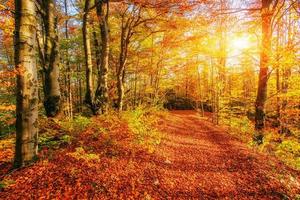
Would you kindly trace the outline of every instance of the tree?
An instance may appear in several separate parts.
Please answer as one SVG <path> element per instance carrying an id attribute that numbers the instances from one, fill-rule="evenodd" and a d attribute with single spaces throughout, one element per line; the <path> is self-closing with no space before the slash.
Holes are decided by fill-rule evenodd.
<path id="1" fill-rule="evenodd" d="M 66 53 L 66 64 L 65 62 L 66 68 L 66 72 L 67 74 L 65 82 L 67 87 L 66 95 L 68 108 L 67 111 L 70 118 L 73 118 L 73 111 L 72 98 L 71 79 L 72 75 L 72 71 L 70 63 L 69 49 L 67 46 Z M 65 15 L 67 18 L 65 21 L 65 38 L 67 42 L 70 39 L 69 34 L 69 24 L 68 2 L 67 0 L 64 0 L 64 9 Z"/>
<path id="2" fill-rule="evenodd" d="M 109 8 L 109 2 L 100 1 L 96 1 L 95 4 L 97 15 L 100 28 L 101 42 L 101 48 L 98 42 L 96 32 L 93 32 L 95 53 L 98 73 L 97 86 L 95 91 L 93 85 L 94 84 L 93 77 L 93 69 L 92 54 L 90 36 L 89 22 L 90 20 L 89 13 L 91 9 L 90 2 L 89 0 L 86 0 L 84 5 L 83 24 L 82 29 L 84 49 L 85 54 L 86 74 L 86 90 L 85 101 L 86 103 L 92 111 L 94 115 L 102 113 L 106 113 L 108 109 L 108 80 L 109 40 L 108 18 Z M 107 8 L 105 14 L 105 7 Z"/>
<path id="3" fill-rule="evenodd" d="M 86 0 L 85 3 L 84 7 L 83 22 L 82 30 L 83 36 L 83 40 L 85 56 L 86 74 L 86 90 L 85 101 L 95 115 L 96 114 L 98 113 L 99 107 L 94 101 L 95 101 L 95 97 L 93 87 L 93 73 L 92 56 L 90 38 L 90 36 L 88 24 L 89 16 L 90 4 L 90 0 Z"/>
<path id="4" fill-rule="evenodd" d="M 262 23 L 261 27 L 262 29 L 262 45 L 260 55 L 260 66 L 258 86 L 257 95 L 255 105 L 255 127 L 256 133 L 254 139 L 258 144 L 262 143 L 263 137 L 263 131 L 265 127 L 265 105 L 267 97 L 267 84 L 269 76 L 269 69 L 268 67 L 270 63 L 271 42 L 272 38 L 272 17 L 277 3 L 273 4 L 273 0 L 262 0 L 261 17 Z"/>
<path id="5" fill-rule="evenodd" d="M 15 0 L 15 64 L 17 72 L 17 87 L 16 122 L 16 134 L 15 157 L 14 163 L 16 167 L 22 166 L 34 158 L 37 153 L 37 145 L 38 129 L 37 125 L 38 111 L 38 91 L 37 74 L 35 53 L 36 33 L 36 13 L 35 2 L 32 0 Z"/>
<path id="6" fill-rule="evenodd" d="M 141 24 L 141 8 L 140 8 L 136 6 L 127 6 L 125 10 L 121 15 L 121 30 L 120 47 L 119 60 L 119 64 L 117 68 L 117 86 L 118 96 L 117 105 L 118 111 L 122 111 L 123 109 L 124 88 L 125 68 L 127 60 L 129 44 L 131 39 L 134 34 L 134 28 L 140 24 Z M 132 11 L 129 10 L 132 9 Z"/>
<path id="7" fill-rule="evenodd" d="M 108 109 L 108 79 L 109 51 L 110 47 L 109 36 L 109 26 L 108 22 L 109 12 L 109 0 L 96 0 L 96 10 L 100 28 L 101 40 L 101 62 L 99 72 L 99 83 L 96 91 L 96 95 L 100 103 L 100 108 L 102 113 L 106 113 Z"/>
<path id="8" fill-rule="evenodd" d="M 42 20 L 43 32 L 42 30 L 43 36 L 38 39 L 38 45 L 40 61 L 42 67 L 43 73 L 43 81 L 44 101 L 44 105 L 47 117 L 54 117 L 60 112 L 61 97 L 59 81 L 59 70 L 58 47 L 57 20 L 57 17 L 55 17 L 55 4 L 54 0 L 45 0 L 43 1 L 38 1 L 40 8 L 40 13 Z M 45 42 L 43 43 L 41 38 L 45 38 Z"/>
<path id="9" fill-rule="evenodd" d="M 130 50 L 130 46 L 132 42 L 140 43 L 137 37 L 133 39 L 134 36 L 141 35 L 143 36 L 141 41 L 146 40 L 151 35 L 153 40 L 154 36 L 154 33 L 161 31 L 150 30 L 156 27 L 149 25 L 155 21 L 153 20 L 158 20 L 158 17 L 162 15 L 162 13 L 147 13 L 148 1 L 146 4 L 145 1 L 142 5 L 136 4 L 132 4 L 121 6 L 119 7 L 123 8 L 119 11 L 121 20 L 120 27 L 121 31 L 120 36 L 120 42 L 118 59 L 118 64 L 116 69 L 117 87 L 117 105 L 118 111 L 122 111 L 124 102 L 123 103 L 124 97 L 125 80 L 126 72 L 126 67 L 128 59 L 128 55 Z M 142 26 L 144 26 L 144 32 L 142 32 Z M 153 54 L 150 58 L 153 62 Z M 156 85 L 159 83 L 156 81 Z M 153 80 L 153 77 L 150 78 Z"/>

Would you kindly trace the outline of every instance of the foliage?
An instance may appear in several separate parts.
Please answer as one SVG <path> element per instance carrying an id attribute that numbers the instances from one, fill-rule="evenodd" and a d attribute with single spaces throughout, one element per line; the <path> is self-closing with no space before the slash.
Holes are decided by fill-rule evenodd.
<path id="1" fill-rule="evenodd" d="M 300 144 L 298 141 L 290 140 L 286 140 L 284 141 L 276 147 L 276 155 L 290 165 L 300 170 Z"/>
<path id="2" fill-rule="evenodd" d="M 262 144 L 258 146 L 253 140 L 253 135 L 255 132 L 253 123 L 246 117 L 240 118 L 223 118 L 221 122 L 229 127 L 229 133 L 233 135 L 244 142 L 249 144 L 250 147 L 260 149 L 258 150 L 274 154 L 281 160 L 287 164 L 297 169 L 300 169 L 300 143 L 295 140 L 288 139 L 284 137 L 284 135 L 279 134 L 276 129 L 269 129 L 264 132 L 264 139 Z"/>
<path id="3" fill-rule="evenodd" d="M 264 31 L 263 25 L 257 16 L 271 16 L 261 14 L 260 4 L 243 1 L 186 1 L 182 0 L 166 1 L 134 0 L 136 1 L 110 1 L 110 5 L 102 12 L 97 9 L 96 1 L 91 1 L 89 12 L 83 11 L 84 1 L 60 2 L 54 5 L 58 23 L 55 28 L 58 33 L 58 47 L 60 73 L 58 78 L 63 99 L 61 116 L 54 118 L 45 118 L 42 104 L 47 92 L 41 84 L 47 79 L 39 72 L 37 85 L 39 92 L 39 147 L 40 159 L 33 165 L 12 173 L 13 180 L 9 175 L 0 182 L 0 191 L 4 190 L 15 199 L 19 191 L 24 191 L 29 199 L 39 199 L 35 196 L 35 190 L 44 195 L 45 187 L 49 193 L 45 194 L 48 198 L 59 199 L 64 191 L 67 197 L 73 193 L 79 194 L 77 199 L 89 199 L 100 193 L 111 195 L 108 199 L 152 199 L 152 193 L 163 193 L 169 189 L 173 192 L 180 187 L 184 191 L 198 181 L 189 172 L 214 172 L 213 176 L 203 176 L 200 194 L 206 195 L 205 187 L 214 188 L 219 183 L 232 188 L 247 194 L 260 195 L 263 191 L 246 191 L 239 188 L 239 182 L 254 188 L 251 183 L 266 184 L 263 193 L 269 185 L 264 178 L 270 178 L 265 173 L 269 167 L 262 154 L 255 155 L 250 149 L 241 148 L 242 144 L 230 139 L 226 134 L 190 111 L 165 113 L 157 107 L 185 110 L 200 109 L 215 123 L 228 126 L 228 132 L 241 140 L 253 149 L 269 153 L 295 168 L 300 170 L 300 127 L 299 8 L 293 4 L 297 1 L 267 1 L 272 3 L 274 18 L 270 37 L 263 39 Z M 12 0 L 0 2 L 0 175 L 8 173 L 2 168 L 9 168 L 5 165 L 13 160 L 15 145 L 15 109 L 16 100 L 15 96 L 16 76 L 24 72 L 14 67 L 14 46 L 13 42 L 14 24 L 14 4 Z M 259 146 L 252 140 L 255 133 L 254 118 L 258 87 L 267 84 L 266 95 L 261 95 L 266 101 L 262 107 L 265 112 L 263 144 Z M 90 83 L 91 89 L 97 91 L 91 97 L 101 104 L 99 99 L 109 99 L 109 113 L 100 116 L 84 117 L 90 114 L 86 105 L 87 95 L 86 83 Z M 115 112 L 118 93 L 117 82 L 121 78 L 124 85 L 124 98 L 123 107 L 125 111 Z M 163 147 L 171 154 L 172 160 L 165 155 L 157 155 L 164 133 L 168 133 L 167 138 L 174 148 Z M 84 14 L 88 14 L 89 35 L 83 35 L 82 20 Z M 37 47 L 48 41 L 42 30 L 38 42 Z M 37 18 L 38 24 L 45 20 L 43 11 L 39 8 Z M 227 173 L 236 171 L 240 174 L 234 183 Z M 208 192 L 207 196 L 226 197 L 217 190 Z M 90 53 L 83 46 L 85 36 L 89 36 Z M 91 55 L 92 68 L 86 69 L 86 55 Z M 43 69 L 41 59 L 37 58 L 37 72 L 48 71 Z M 36 48 L 31 52 L 42 57 L 47 55 Z M 259 67 L 269 72 L 267 76 L 260 77 Z M 109 50 L 108 60 L 101 58 L 104 54 L 98 51 Z M 270 180 L 274 187 L 269 190 L 277 194 L 273 189 L 281 188 L 279 184 Z M 270 51 L 264 53 L 265 43 L 271 44 Z M 96 11 L 108 15 L 101 20 Z M 137 187 L 142 187 L 143 194 L 136 194 Z M 110 66 L 107 76 L 103 64 Z M 19 188 L 8 189 L 15 182 Z M 103 19 L 110 21 L 108 27 L 103 23 Z M 103 38 L 103 34 L 109 34 L 109 41 Z M 235 12 L 240 8 L 251 12 Z M 171 176 L 176 170 L 176 182 Z M 117 196 L 124 191 L 131 191 L 122 196 Z M 85 77 L 86 72 L 91 72 L 91 77 Z M 98 82 L 108 87 L 98 87 Z M 165 184 L 162 192 L 159 184 Z M 108 90 L 108 97 L 102 95 Z M 161 123 L 168 125 L 161 129 Z M 160 182 L 161 175 L 166 179 Z M 238 194 L 230 193 L 231 198 Z M 162 169 L 162 174 L 155 174 Z M 213 182 L 216 175 L 218 182 Z M 106 27 L 108 32 L 100 28 Z M 149 189 L 154 191 L 148 195 Z M 258 81 L 268 81 L 264 84 Z M 178 152 L 185 156 L 181 158 Z M 221 160 L 221 156 L 227 159 Z"/>
<path id="4" fill-rule="evenodd" d="M 55 149 L 59 148 L 61 145 L 66 144 L 71 144 L 72 138 L 72 136 L 66 134 L 59 137 L 48 133 L 47 135 L 47 133 L 42 135 L 39 138 L 39 148 L 42 149 L 44 147 Z"/>
<path id="5" fill-rule="evenodd" d="M 91 123 L 91 119 L 90 118 L 79 115 L 77 117 L 76 115 L 74 119 L 66 119 L 58 123 L 61 125 L 62 129 L 63 130 L 67 132 L 78 133 L 82 131 L 87 128 L 90 124 Z"/>
<path id="6" fill-rule="evenodd" d="M 15 131 L 15 106 L 10 104 L 11 103 L 3 102 L 2 95 L 0 94 L 0 132 L 0 138 L 5 136 Z M 9 100 L 10 99 L 6 99 L 5 101 Z"/>
<path id="7" fill-rule="evenodd" d="M 69 155 L 74 158 L 79 160 L 81 159 L 87 162 L 90 161 L 99 161 L 99 155 L 92 153 L 87 153 L 83 147 L 79 147 L 75 149 L 75 152 L 66 154 Z"/>
<path id="8" fill-rule="evenodd" d="M 40 150 L 40 159 L 34 164 L 5 175 L 0 183 L 0 198 L 6 198 L 13 199 L 21 194 L 23 199 L 38 198 L 54 198 L 58 199 L 66 197 L 71 198 L 75 196 L 81 199 L 86 199 L 92 194 L 94 198 L 105 199 L 116 199 L 120 197 L 138 199 L 152 198 L 159 199 L 164 198 L 159 188 L 163 188 L 171 195 L 174 191 L 185 189 L 191 192 L 201 184 L 209 195 L 212 191 L 210 185 L 221 184 L 215 191 L 215 198 L 224 197 L 224 191 L 229 191 L 242 199 L 247 198 L 248 192 L 241 192 L 239 188 L 232 187 L 232 179 L 226 177 L 219 169 L 221 168 L 240 175 L 236 177 L 238 187 L 242 187 L 255 194 L 254 198 L 261 198 L 258 188 L 264 187 L 267 191 L 275 189 L 282 195 L 287 195 L 294 197 L 297 190 L 298 179 L 294 178 L 293 174 L 280 177 L 280 183 L 277 179 L 278 172 L 283 170 L 282 165 L 270 165 L 265 160 L 265 156 L 261 154 L 256 154 L 245 146 L 235 140 L 231 140 L 223 130 L 212 126 L 209 122 L 203 120 L 193 111 L 175 111 L 170 113 L 154 108 L 139 107 L 137 110 L 125 112 L 122 117 L 115 113 L 102 116 L 93 117 L 90 124 L 82 132 L 71 135 L 72 141 L 69 145 L 61 145 L 59 149 L 49 146 Z M 70 137 L 61 128 L 56 126 L 52 120 L 42 122 L 44 127 L 52 127 L 56 130 L 44 130 L 40 138 L 45 138 L 44 145 L 52 145 L 50 141 L 56 136 L 56 140 L 69 141 Z M 152 153 L 147 152 L 150 138 L 144 131 L 149 131 L 151 127 L 156 131 L 164 130 L 168 144 L 159 150 Z M 206 170 L 218 170 L 213 176 L 205 175 Z M 196 176 L 203 176 L 199 183 L 192 182 Z M 272 177 L 266 186 L 265 177 Z M 138 126 L 145 126 L 145 122 L 148 127 L 140 130 Z M 199 165 L 199 161 L 205 163 L 205 165 Z M 6 148 L 14 148 L 7 144 Z M 174 182 L 176 178 L 181 184 Z M 287 194 L 285 188 L 290 188 Z M 156 149 L 161 147 L 154 144 Z M 179 166 L 180 170 L 173 170 Z M 0 177 L 4 173 L 0 170 Z M 271 166 L 274 171 L 268 170 Z M 279 185 L 282 189 L 278 190 Z M 148 143 L 143 141 L 147 139 Z"/>
<path id="9" fill-rule="evenodd" d="M 1 181 L 0 182 L 0 193 L 2 188 L 3 189 L 9 187 L 11 185 L 15 184 L 15 181 L 10 179 L 5 179 Z"/>
<path id="10" fill-rule="evenodd" d="M 132 111 L 129 111 L 123 114 L 123 118 L 127 121 L 129 129 L 133 132 L 135 139 L 136 142 L 145 148 L 150 152 L 154 152 L 157 145 L 159 145 L 161 141 L 162 137 L 162 136 L 161 132 L 156 129 L 155 126 L 158 122 L 158 119 L 156 115 L 157 110 L 149 108 L 147 108 L 139 107 Z"/>
<path id="11" fill-rule="evenodd" d="M 10 137 L 5 137 L 7 138 L 0 139 L 0 162 L 8 162 L 12 160 L 13 159 L 14 151 L 15 139 Z"/>
<path id="12" fill-rule="evenodd" d="M 252 136 L 254 132 L 254 127 L 252 122 L 246 117 L 236 118 L 238 117 L 225 117 L 223 118 L 222 119 L 222 123 L 223 123 L 229 127 L 230 131 L 230 133 L 236 136 L 243 141 L 247 143 L 251 141 L 252 141 Z"/>

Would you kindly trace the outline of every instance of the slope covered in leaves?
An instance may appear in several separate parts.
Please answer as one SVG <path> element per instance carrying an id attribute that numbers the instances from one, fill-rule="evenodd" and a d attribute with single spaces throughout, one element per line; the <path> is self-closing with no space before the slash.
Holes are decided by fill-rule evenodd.
<path id="1" fill-rule="evenodd" d="M 46 199 L 66 199 L 71 197 L 77 199 L 209 199 L 280 199 L 290 197 L 295 199 L 300 192 L 300 184 L 299 173 L 290 169 L 273 158 L 253 151 L 218 128 L 198 117 L 196 113 L 189 111 L 179 111 L 166 115 L 160 115 L 158 120 L 149 113 L 137 114 L 129 114 L 122 117 L 107 117 L 95 118 L 91 121 L 84 121 L 84 117 L 71 127 L 54 121 L 41 132 L 48 133 L 50 129 L 55 136 L 44 137 L 42 143 L 38 161 L 30 166 L 7 174 L 10 164 L 3 158 L 0 162 L 1 189 L 0 199 L 37 199 L 42 197 Z M 154 133 L 149 126 L 158 127 L 164 136 L 161 140 L 149 134 L 158 134 L 157 129 Z M 140 129 L 136 126 L 141 126 L 146 119 L 152 122 Z"/>

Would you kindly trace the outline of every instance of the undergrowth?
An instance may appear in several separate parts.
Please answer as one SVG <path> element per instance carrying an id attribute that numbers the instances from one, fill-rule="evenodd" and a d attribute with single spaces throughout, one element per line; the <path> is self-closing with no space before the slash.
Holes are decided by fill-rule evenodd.
<path id="1" fill-rule="evenodd" d="M 91 119 L 80 115 L 78 115 L 73 118 L 75 119 L 67 119 L 59 122 L 59 124 L 64 131 L 68 132 L 79 133 L 81 132 L 88 127 L 91 123 Z"/>
<path id="2" fill-rule="evenodd" d="M 134 134 L 134 138 L 135 142 L 145 148 L 151 153 L 155 151 L 156 146 L 160 144 L 162 137 L 162 133 L 155 128 L 158 122 L 158 118 L 157 114 L 160 112 L 155 108 L 147 108 L 139 107 L 132 111 L 128 111 L 123 114 L 122 117 L 128 124 L 130 131 Z"/>
<path id="3" fill-rule="evenodd" d="M 256 148 L 261 151 L 270 153 L 270 154 L 274 155 L 288 165 L 296 169 L 300 170 L 300 143 L 297 139 L 292 137 L 288 137 L 283 134 L 279 134 L 276 129 L 265 129 L 263 143 L 264 144 L 258 145 L 253 141 L 253 134 L 255 133 L 254 124 L 246 117 L 232 117 L 231 119 L 227 118 L 222 118 L 222 124 L 226 125 L 229 129 L 229 133 L 246 143 L 252 148 Z"/>
<path id="4" fill-rule="evenodd" d="M 99 155 L 92 153 L 85 152 L 87 151 L 82 147 L 79 147 L 75 149 L 75 152 L 70 153 L 66 154 L 69 155 L 74 158 L 78 160 L 83 160 L 87 162 L 90 161 L 99 161 Z"/>

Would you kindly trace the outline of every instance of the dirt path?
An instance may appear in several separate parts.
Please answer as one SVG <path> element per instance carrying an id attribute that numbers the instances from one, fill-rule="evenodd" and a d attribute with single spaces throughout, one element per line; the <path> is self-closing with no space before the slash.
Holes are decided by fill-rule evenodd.
<path id="1" fill-rule="evenodd" d="M 208 122 L 199 119 L 195 112 L 187 111 L 175 111 L 172 118 L 167 120 L 167 124 L 164 130 L 167 134 L 160 153 L 167 159 L 164 163 L 157 163 L 157 169 L 161 177 L 161 190 L 164 191 L 165 197 L 188 199 L 280 199 L 287 198 L 287 189 L 291 186 L 299 195 L 300 189 L 299 182 L 295 181 L 291 183 L 280 183 L 278 179 L 283 174 L 289 174 L 289 171 L 282 170 L 284 167 L 264 156 L 256 153 L 224 132 L 215 127 Z M 278 172 L 278 167 L 282 172 Z"/>
<path id="2" fill-rule="evenodd" d="M 177 111 L 170 114 L 166 119 L 162 119 L 159 128 L 165 133 L 165 137 L 155 152 L 151 154 L 132 146 L 125 124 L 114 122 L 114 128 L 110 130 L 110 136 L 106 138 L 102 135 L 95 135 L 95 129 L 91 127 L 76 136 L 75 141 L 56 150 L 49 149 L 40 153 L 40 159 L 32 165 L 7 175 L 5 171 L 10 162 L 0 163 L 0 179 L 3 178 L 4 182 L 9 183 L 9 187 L 0 188 L 0 199 L 110 199 L 140 199 L 144 200 L 161 199 L 233 199 L 241 200 L 246 199 L 297 199 L 295 194 L 300 194 L 300 185 L 299 172 L 293 171 L 271 157 L 258 153 L 250 149 L 245 145 L 231 137 L 228 133 L 199 118 L 195 112 L 189 111 Z"/>

